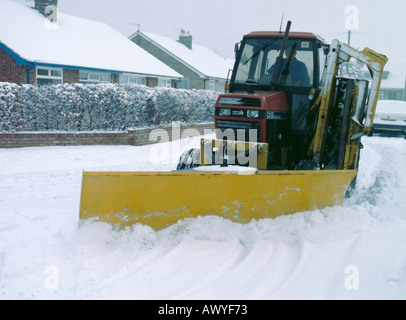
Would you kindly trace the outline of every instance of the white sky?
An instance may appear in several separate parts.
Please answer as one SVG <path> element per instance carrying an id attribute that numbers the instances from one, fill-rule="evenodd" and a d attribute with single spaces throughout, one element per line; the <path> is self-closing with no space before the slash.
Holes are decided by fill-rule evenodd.
<path id="1" fill-rule="evenodd" d="M 234 44 L 240 41 L 243 35 L 255 30 L 279 30 L 282 15 L 284 12 L 284 28 L 288 19 L 292 21 L 292 31 L 307 31 L 317 33 L 329 42 L 334 38 L 347 42 L 347 33 L 346 22 L 354 22 L 345 10 L 349 6 L 355 6 L 358 11 L 358 29 L 352 30 L 351 45 L 362 50 L 366 46 L 388 56 L 391 62 L 401 62 L 406 63 L 406 21 L 405 17 L 406 9 L 406 1 L 402 0 L 282 0 L 126 0 L 59 0 L 59 10 L 65 13 L 86 18 L 105 22 L 126 36 L 130 35 L 138 29 L 137 23 L 141 25 L 141 30 L 177 39 L 180 29 L 188 30 L 192 33 L 194 42 L 205 46 L 223 56 L 232 57 Z"/>

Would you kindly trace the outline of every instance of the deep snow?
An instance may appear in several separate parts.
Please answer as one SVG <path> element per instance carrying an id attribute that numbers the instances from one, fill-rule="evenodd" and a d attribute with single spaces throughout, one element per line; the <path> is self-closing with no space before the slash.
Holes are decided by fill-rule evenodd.
<path id="1" fill-rule="evenodd" d="M 119 232 L 102 223 L 85 224 L 79 227 L 78 214 L 82 170 L 173 170 L 180 152 L 185 148 L 198 145 L 198 138 L 142 147 L 120 146 L 45 147 L 41 148 L 0 149 L 0 299 L 406 299 L 406 140 L 401 138 L 374 137 L 363 137 L 363 148 L 356 192 L 344 205 L 240 225 L 214 216 L 182 221 L 166 229 L 156 232 L 145 226 L 137 225 L 130 229 Z"/>

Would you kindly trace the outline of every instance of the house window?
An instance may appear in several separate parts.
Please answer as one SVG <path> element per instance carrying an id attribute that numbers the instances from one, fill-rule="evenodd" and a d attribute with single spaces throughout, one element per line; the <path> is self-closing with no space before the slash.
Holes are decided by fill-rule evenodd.
<path id="1" fill-rule="evenodd" d="M 158 86 L 161 87 L 171 87 L 171 79 L 163 78 L 159 78 L 158 81 Z"/>
<path id="2" fill-rule="evenodd" d="M 90 72 L 80 71 L 79 74 L 79 81 L 85 83 L 110 83 L 111 81 L 111 75 L 110 73 L 106 73 L 100 72 L 102 73 Z"/>
<path id="3" fill-rule="evenodd" d="M 388 99 L 391 100 L 401 100 L 401 93 L 398 91 L 389 91 L 388 95 Z"/>
<path id="4" fill-rule="evenodd" d="M 63 82 L 63 69 L 53 68 L 46 68 L 40 67 L 35 71 L 37 71 L 36 80 L 37 85 L 58 84 L 62 84 Z"/>
<path id="5" fill-rule="evenodd" d="M 120 83 L 123 84 L 134 84 L 145 85 L 146 83 L 146 78 L 144 77 L 140 77 L 135 75 L 127 74 L 121 74 L 120 77 Z"/>

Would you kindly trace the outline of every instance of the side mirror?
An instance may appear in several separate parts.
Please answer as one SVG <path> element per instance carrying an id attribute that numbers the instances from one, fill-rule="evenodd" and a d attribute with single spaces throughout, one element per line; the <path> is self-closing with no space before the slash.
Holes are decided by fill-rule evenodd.
<path id="1" fill-rule="evenodd" d="M 237 55 L 240 49 L 240 47 L 241 43 L 236 43 L 234 47 L 235 58 L 237 58 Z"/>

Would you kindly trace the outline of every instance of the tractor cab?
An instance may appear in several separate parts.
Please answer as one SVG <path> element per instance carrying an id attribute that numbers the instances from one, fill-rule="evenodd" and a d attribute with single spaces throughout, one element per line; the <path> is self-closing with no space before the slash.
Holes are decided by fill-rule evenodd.
<path id="1" fill-rule="evenodd" d="M 310 88 L 318 88 L 320 85 L 323 68 L 329 46 L 319 37 L 312 33 L 298 32 L 290 32 L 284 48 L 281 47 L 285 33 L 271 32 L 252 32 L 244 37 L 236 53 L 236 62 L 230 85 L 232 91 L 248 91 L 250 86 L 260 91 L 267 91 L 271 90 L 271 79 L 272 73 L 275 69 L 275 64 L 280 53 L 281 49 L 284 49 L 282 70 L 277 85 L 281 88 L 294 92 L 308 92 Z"/>
<path id="2" fill-rule="evenodd" d="M 224 139 L 224 130 L 233 129 L 236 137 L 241 130 L 245 131 L 244 140 L 268 143 L 270 150 L 269 164 L 287 168 L 291 162 L 294 166 L 300 157 L 302 160 L 311 140 L 315 125 L 315 115 L 311 114 L 310 107 L 315 100 L 322 86 L 325 62 L 329 47 L 321 38 L 312 33 L 298 32 L 290 32 L 287 38 L 283 32 L 253 32 L 244 36 L 241 44 L 236 45 L 236 61 L 229 85 L 229 92 L 220 96 L 216 104 L 215 125 L 218 130 L 217 139 Z M 295 150 L 294 154 L 288 150 Z"/>

